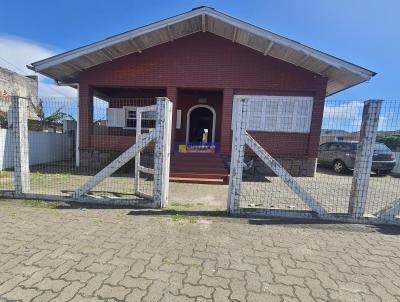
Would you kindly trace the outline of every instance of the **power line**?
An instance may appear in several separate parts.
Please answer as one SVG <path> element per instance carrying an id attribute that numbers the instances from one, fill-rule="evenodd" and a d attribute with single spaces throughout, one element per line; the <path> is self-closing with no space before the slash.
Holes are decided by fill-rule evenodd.
<path id="1" fill-rule="evenodd" d="M 2 57 L 0 55 L 0 59 L 8 64 L 12 66 L 20 72 L 25 75 L 26 74 L 26 70 L 23 70 L 19 67 Z M 44 87 L 48 89 L 50 89 L 58 94 L 60 94 L 67 98 L 69 98 L 70 97 L 66 95 L 60 91 L 58 91 L 54 88 L 50 86 L 43 86 L 45 85 L 41 86 Z M 35 74 L 37 74 L 36 71 Z"/>

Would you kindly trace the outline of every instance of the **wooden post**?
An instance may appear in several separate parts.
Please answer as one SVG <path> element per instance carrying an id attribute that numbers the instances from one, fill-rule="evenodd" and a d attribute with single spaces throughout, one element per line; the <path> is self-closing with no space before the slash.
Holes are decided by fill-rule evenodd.
<path id="1" fill-rule="evenodd" d="M 18 197 L 25 193 L 29 192 L 30 188 L 29 154 L 28 131 L 28 115 L 27 100 L 13 95 L 11 98 L 12 105 L 11 112 L 11 122 L 13 137 L 14 159 L 15 192 Z"/>
<path id="2" fill-rule="evenodd" d="M 168 200 L 169 178 L 170 155 L 171 141 L 172 110 L 172 103 L 166 98 L 161 97 L 157 99 L 157 116 L 155 132 L 156 134 L 156 140 L 154 154 L 154 182 L 153 193 L 154 203 L 162 208 L 167 206 Z"/>
<path id="3" fill-rule="evenodd" d="M 364 103 L 360 133 L 360 139 L 358 145 L 353 177 L 348 209 L 348 213 L 353 215 L 357 218 L 363 217 L 365 209 L 368 191 L 369 180 L 370 176 L 375 143 L 379 121 L 379 117 L 382 103 L 382 100 L 369 100 Z"/>
<path id="4" fill-rule="evenodd" d="M 230 178 L 229 191 L 228 195 L 227 210 L 231 213 L 236 213 L 239 211 L 240 203 L 240 196 L 242 177 L 244 160 L 245 144 L 245 140 L 247 127 L 248 117 L 248 99 L 242 99 L 240 100 L 234 100 L 234 108 L 233 112 L 236 114 L 233 117 L 234 121 L 233 130 L 232 146 L 231 151 Z"/>

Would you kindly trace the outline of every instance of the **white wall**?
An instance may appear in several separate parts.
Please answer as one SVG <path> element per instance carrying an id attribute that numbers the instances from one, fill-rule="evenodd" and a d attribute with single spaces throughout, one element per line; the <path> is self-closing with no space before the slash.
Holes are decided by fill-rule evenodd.
<path id="1" fill-rule="evenodd" d="M 400 174 L 400 152 L 395 152 L 396 162 L 397 162 L 395 168 L 391 171 L 394 173 Z"/>
<path id="2" fill-rule="evenodd" d="M 31 165 L 46 163 L 55 161 L 68 160 L 72 160 L 72 137 L 70 137 L 65 133 L 53 133 L 33 131 L 28 131 L 29 147 L 29 161 Z M 0 170 L 2 170 L 13 167 L 13 147 L 12 143 L 11 130 L 7 129 L 0 129 Z"/>

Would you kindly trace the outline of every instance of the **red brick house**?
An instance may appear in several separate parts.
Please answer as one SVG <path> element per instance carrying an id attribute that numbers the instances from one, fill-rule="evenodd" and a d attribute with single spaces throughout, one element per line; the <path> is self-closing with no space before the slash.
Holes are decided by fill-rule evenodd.
<path id="1" fill-rule="evenodd" d="M 79 146 L 82 159 L 93 150 L 124 150 L 134 142 L 134 109 L 130 108 L 129 99 L 166 96 L 174 103 L 172 140 L 174 153 L 178 153 L 178 144 L 189 144 L 201 140 L 200 128 L 208 130 L 207 143 L 217 146 L 217 154 L 230 156 L 231 140 L 232 103 L 235 97 L 247 96 L 253 99 L 252 104 L 257 112 L 258 100 L 265 100 L 259 109 L 260 115 L 252 117 L 254 135 L 274 157 L 290 160 L 289 166 L 303 166 L 305 172 L 292 170 L 294 175 L 314 175 L 325 97 L 366 81 L 376 74 L 373 72 L 229 16 L 207 7 L 200 7 L 191 11 L 34 63 L 30 68 L 54 79 L 59 83 L 79 87 Z M 108 124 L 111 130 L 104 135 L 93 132 L 93 96 L 99 97 L 109 102 Z M 211 165 L 215 166 L 215 160 L 204 173 L 212 174 Z M 209 158 L 216 158 L 216 154 L 210 154 Z M 288 108 L 289 114 L 283 115 Z"/>

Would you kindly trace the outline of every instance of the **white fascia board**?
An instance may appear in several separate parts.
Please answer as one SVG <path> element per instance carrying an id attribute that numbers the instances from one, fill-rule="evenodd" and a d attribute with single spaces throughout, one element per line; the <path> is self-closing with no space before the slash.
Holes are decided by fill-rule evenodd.
<path id="1" fill-rule="evenodd" d="M 92 44 L 75 49 L 53 57 L 32 63 L 36 71 L 40 71 L 55 65 L 61 64 L 65 62 L 110 46 L 126 41 L 153 31 L 161 29 L 176 23 L 184 21 L 191 18 L 196 17 L 210 10 L 206 8 L 202 8 L 197 10 L 188 12 L 183 14 L 160 21 L 145 26 L 131 31 L 114 36 Z"/>

